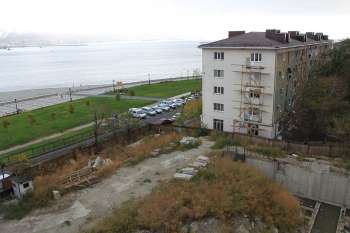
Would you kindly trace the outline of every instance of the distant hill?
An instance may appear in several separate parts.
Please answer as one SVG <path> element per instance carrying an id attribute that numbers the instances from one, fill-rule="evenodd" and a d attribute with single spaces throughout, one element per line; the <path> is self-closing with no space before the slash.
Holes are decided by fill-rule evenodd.
<path id="1" fill-rule="evenodd" d="M 29 33 L 6 32 L 0 32 L 0 48 L 4 49 L 16 47 L 23 47 L 38 46 L 38 47 L 58 45 L 80 45 L 87 42 L 89 40 L 78 38 L 74 39 L 67 36 L 57 36 L 45 34 Z"/>

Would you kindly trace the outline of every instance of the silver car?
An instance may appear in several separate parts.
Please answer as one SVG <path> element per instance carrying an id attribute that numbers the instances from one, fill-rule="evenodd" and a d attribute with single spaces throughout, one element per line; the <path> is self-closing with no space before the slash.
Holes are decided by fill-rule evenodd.
<path id="1" fill-rule="evenodd" d="M 152 109 L 154 108 L 148 107 L 143 107 L 142 109 L 147 115 L 154 116 L 158 113 Z"/>

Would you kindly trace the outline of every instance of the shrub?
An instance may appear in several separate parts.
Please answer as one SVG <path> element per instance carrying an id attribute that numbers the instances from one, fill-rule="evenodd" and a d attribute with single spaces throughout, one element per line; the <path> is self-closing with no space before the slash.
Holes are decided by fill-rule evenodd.
<path id="1" fill-rule="evenodd" d="M 5 129 L 9 127 L 10 126 L 10 122 L 9 121 L 5 119 L 5 120 L 2 121 L 2 125 L 4 129 L 5 127 Z"/>
<path id="2" fill-rule="evenodd" d="M 120 93 L 118 92 L 115 97 L 116 101 L 120 101 L 121 97 L 120 98 Z"/>
<path id="3" fill-rule="evenodd" d="M 50 115 L 51 120 L 55 120 L 56 118 L 56 113 L 52 112 Z"/>
<path id="4" fill-rule="evenodd" d="M 285 152 L 279 148 L 270 146 L 253 145 L 249 145 L 247 149 L 263 155 L 265 156 L 278 157 L 282 156 L 286 154 L 286 152 Z"/>
<path id="5" fill-rule="evenodd" d="M 88 100 L 85 102 L 86 106 L 90 106 L 90 101 Z"/>
<path id="6" fill-rule="evenodd" d="M 196 130 L 194 135 L 195 137 L 208 136 L 210 131 L 206 128 L 205 127 L 201 127 L 197 129 Z"/>
<path id="7" fill-rule="evenodd" d="M 73 105 L 71 104 L 69 104 L 68 107 L 68 112 L 72 114 L 73 114 L 75 110 Z"/>
<path id="8" fill-rule="evenodd" d="M 178 149 L 184 151 L 189 150 L 195 148 L 197 148 L 201 143 L 201 141 L 197 140 L 198 141 L 186 144 L 180 144 L 179 142 L 179 146 Z"/>
<path id="9" fill-rule="evenodd" d="M 28 117 L 28 121 L 30 125 L 32 125 L 36 123 L 36 120 L 32 114 L 29 114 Z"/>
<path id="10" fill-rule="evenodd" d="M 130 96 L 135 96 L 135 91 L 133 90 L 128 90 L 129 97 Z"/>
<path id="11" fill-rule="evenodd" d="M 234 145 L 234 143 L 232 139 L 227 136 L 223 135 L 221 135 L 217 137 L 213 146 L 212 145 L 212 149 L 221 149 L 225 147 L 225 146 Z"/>
<path id="12" fill-rule="evenodd" d="M 113 217 L 106 218 L 97 225 L 91 232 L 92 233 L 111 233 L 109 232 L 118 233 L 132 233 L 136 231 L 138 226 L 137 225 L 136 217 L 137 215 L 137 209 L 134 202 L 127 202 L 113 212 Z M 109 228 L 111 228 L 112 225 L 113 230 Z"/>
<path id="13" fill-rule="evenodd" d="M 22 199 L 15 203 L 5 204 L 0 205 L 0 214 L 3 214 L 4 219 L 20 219 L 22 218 L 35 208 L 38 203 L 33 201 L 32 198 L 32 194 L 28 193 L 30 194 L 25 195 Z"/>

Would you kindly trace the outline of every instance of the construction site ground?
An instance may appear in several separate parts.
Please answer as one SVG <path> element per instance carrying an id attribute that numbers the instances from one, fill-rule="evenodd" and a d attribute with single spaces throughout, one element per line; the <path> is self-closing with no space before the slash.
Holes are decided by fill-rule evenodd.
<path id="1" fill-rule="evenodd" d="M 127 200 L 144 196 L 150 193 L 154 187 L 162 181 L 172 178 L 177 169 L 182 167 L 194 160 L 200 155 L 203 155 L 209 152 L 213 143 L 202 138 L 202 144 L 197 148 L 186 151 L 178 151 L 145 160 L 134 166 L 130 167 L 124 167 L 117 170 L 114 175 L 90 187 L 65 195 L 52 206 L 32 212 L 31 214 L 20 220 L 12 220 L 10 221 L 0 220 L 0 232 L 23 233 L 29 232 L 38 233 L 50 232 L 51 233 L 70 233 L 81 232 L 92 226 L 99 220 L 111 212 L 115 208 L 119 206 Z"/>

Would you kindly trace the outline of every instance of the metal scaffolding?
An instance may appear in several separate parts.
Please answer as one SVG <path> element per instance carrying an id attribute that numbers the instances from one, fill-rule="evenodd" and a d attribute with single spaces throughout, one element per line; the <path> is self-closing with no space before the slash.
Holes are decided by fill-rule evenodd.
<path id="1" fill-rule="evenodd" d="M 240 92 L 239 111 L 238 119 L 235 119 L 233 123 L 233 128 L 234 132 L 241 132 L 241 128 L 245 128 L 247 133 L 253 135 L 257 135 L 259 131 L 264 130 L 258 126 L 263 126 L 262 117 L 263 112 L 267 112 L 264 108 L 264 98 L 267 95 L 272 95 L 272 93 L 268 93 L 265 85 L 263 81 L 263 76 L 269 73 L 264 72 L 265 66 L 257 65 L 251 62 L 248 57 L 246 64 L 237 65 L 235 66 L 240 66 L 240 70 L 234 71 L 241 73 L 240 87 L 238 91 Z"/>

